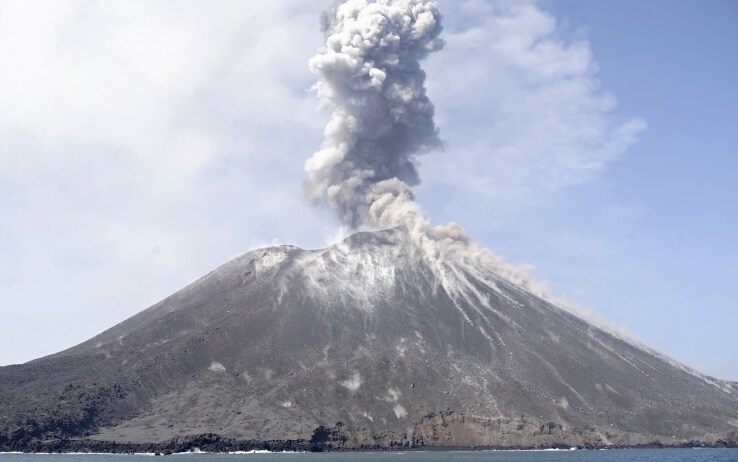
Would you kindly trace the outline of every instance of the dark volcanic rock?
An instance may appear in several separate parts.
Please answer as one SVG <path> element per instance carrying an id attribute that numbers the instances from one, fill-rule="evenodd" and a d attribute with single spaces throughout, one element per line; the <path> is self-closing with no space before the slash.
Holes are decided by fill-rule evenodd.
<path id="1" fill-rule="evenodd" d="M 309 251 L 287 246 L 255 250 L 226 264 L 163 301 L 90 340 L 71 349 L 23 365 L 0 368 L 0 449 L 61 450 L 179 451 L 189 449 L 236 450 L 262 449 L 266 445 L 309 450 L 418 446 L 583 447 L 658 445 L 735 445 L 738 428 L 738 385 L 701 375 L 658 354 L 597 327 L 507 279 L 492 268 L 463 259 L 448 259 L 416 244 L 400 230 L 358 234 L 326 250 Z"/>
<path id="2" fill-rule="evenodd" d="M 311 449 L 308 442 L 303 440 L 257 441 L 242 441 L 226 438 L 213 434 L 205 434 L 180 437 L 163 442 L 155 443 L 121 443 L 113 441 L 104 441 L 85 439 L 35 440 L 26 444 L 20 444 L 3 448 L 9 450 L 17 450 L 27 452 L 52 453 L 77 452 L 104 453 L 152 453 L 164 455 L 187 452 L 237 452 L 260 451 L 285 452 L 305 452 Z"/>

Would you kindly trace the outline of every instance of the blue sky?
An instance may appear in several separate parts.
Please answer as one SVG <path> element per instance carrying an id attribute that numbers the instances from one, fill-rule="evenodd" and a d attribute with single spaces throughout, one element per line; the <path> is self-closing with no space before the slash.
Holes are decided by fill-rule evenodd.
<path id="1" fill-rule="evenodd" d="M 636 145 L 604 174 L 597 190 L 580 194 L 632 207 L 640 211 L 637 220 L 595 230 L 603 235 L 617 235 L 630 241 L 628 250 L 610 261 L 592 262 L 612 276 L 591 285 L 596 298 L 587 295 L 586 303 L 608 318 L 628 325 L 635 336 L 697 367 L 734 380 L 738 377 L 738 336 L 735 331 L 738 306 L 730 290 L 738 281 L 735 263 L 738 259 L 738 187 L 735 179 L 738 168 L 738 94 L 734 87 L 738 77 L 738 4 L 729 1 L 579 2 L 551 2 L 552 12 L 567 20 L 570 28 L 585 27 L 601 69 L 599 76 L 604 86 L 618 96 L 621 112 L 640 114 L 648 121 L 648 130 Z M 635 271 L 617 275 L 633 264 L 646 274 L 637 276 Z M 588 200 L 579 210 L 595 206 Z"/>
<path id="2" fill-rule="evenodd" d="M 318 112 L 307 61 L 322 44 L 317 19 L 326 2 L 277 0 L 254 8 L 250 2 L 200 2 L 92 3 L 70 2 L 4 2 L 0 7 L 0 98 L 0 255 L 0 314 L 9 326 L 0 340 L 0 364 L 26 361 L 76 344 L 154 303 L 223 262 L 251 248 L 278 242 L 320 248 L 340 234 L 327 211 L 310 207 L 300 195 L 304 161 L 318 148 L 327 114 Z M 419 200 L 433 223 L 458 222 L 474 237 L 514 264 L 531 264 L 552 289 L 651 346 L 716 377 L 738 380 L 737 308 L 732 292 L 738 281 L 736 154 L 738 147 L 738 57 L 738 6 L 728 1 L 549 1 L 543 2 L 439 1 L 446 18 L 447 48 L 426 61 L 430 97 L 434 100 L 445 151 L 421 157 Z"/>
<path id="3" fill-rule="evenodd" d="M 598 80 L 619 99 L 617 113 L 643 117 L 648 126 L 635 145 L 601 171 L 599 178 L 564 190 L 550 203 L 520 211 L 516 218 L 496 228 L 487 229 L 464 223 L 470 233 L 513 261 L 530 261 L 551 286 L 570 300 L 597 313 L 642 341 L 704 371 L 735 381 L 738 377 L 738 307 L 732 289 L 738 282 L 738 204 L 738 155 L 738 94 L 734 87 L 738 79 L 738 6 L 733 2 L 698 2 L 551 1 L 542 5 L 557 17 L 563 35 L 587 37 L 599 66 Z M 450 216 L 452 212 L 438 214 L 441 220 Z"/>
<path id="4" fill-rule="evenodd" d="M 691 364 L 725 378 L 738 378 L 738 337 L 735 330 L 738 306 L 730 290 L 738 281 L 735 263 L 738 259 L 738 188 L 735 175 L 738 169 L 738 94 L 733 86 L 738 79 L 738 29 L 738 4 L 729 1 L 639 2 L 628 3 L 608 1 L 595 3 L 560 3 L 552 11 L 567 17 L 572 27 L 587 27 L 593 49 L 601 66 L 600 78 L 604 86 L 618 95 L 621 110 L 646 117 L 649 128 L 636 146 L 603 176 L 603 188 L 610 200 L 639 209 L 640 219 L 619 228 L 619 234 L 631 240 L 632 246 L 619 265 L 610 263 L 610 274 L 616 275 L 632 256 L 639 268 L 649 270 L 643 277 L 625 276 L 619 286 L 603 290 L 604 294 L 587 301 L 610 319 L 627 323 L 637 338 L 648 338 L 651 344 Z M 617 314 L 623 304 L 628 314 Z"/>

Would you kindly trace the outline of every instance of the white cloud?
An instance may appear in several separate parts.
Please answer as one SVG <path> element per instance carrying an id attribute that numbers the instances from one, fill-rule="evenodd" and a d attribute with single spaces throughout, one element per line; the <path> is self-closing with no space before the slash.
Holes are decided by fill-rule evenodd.
<path id="1" fill-rule="evenodd" d="M 591 179 L 632 144 L 646 125 L 641 119 L 622 119 L 614 115 L 616 97 L 600 89 L 597 77 L 598 67 L 586 38 L 567 39 L 562 37 L 555 18 L 532 2 L 487 2 L 468 0 L 445 9 L 447 48 L 431 58 L 428 66 L 429 92 L 438 109 L 438 124 L 446 144 L 446 152 L 427 160 L 421 173 L 426 184 L 423 194 L 441 190 L 446 196 L 442 199 L 451 218 L 461 222 L 486 220 L 489 227 L 508 218 L 510 214 L 540 202 L 563 188 Z"/>
<path id="2" fill-rule="evenodd" d="M 326 228 L 300 197 L 303 161 L 318 146 L 324 117 L 316 114 L 314 96 L 307 91 L 314 81 L 306 62 L 321 44 L 318 17 L 323 1 L 294 3 L 285 0 L 256 5 L 252 2 L 102 2 L 68 1 L 3 2 L 0 6 L 0 172 L 0 253 L 5 256 L 0 263 L 0 316 L 16 330 L 0 339 L 0 363 L 28 359 L 72 344 L 136 312 L 257 242 L 276 238 L 311 245 L 319 244 Z M 35 326 L 24 333 L 20 326 Z"/>

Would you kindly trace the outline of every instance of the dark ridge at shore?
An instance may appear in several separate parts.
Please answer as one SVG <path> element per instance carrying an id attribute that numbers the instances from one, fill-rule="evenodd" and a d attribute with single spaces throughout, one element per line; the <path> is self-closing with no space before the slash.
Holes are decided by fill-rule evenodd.
<path id="1" fill-rule="evenodd" d="M 99 453 L 122 454 L 147 453 L 159 455 L 166 455 L 199 451 L 207 453 L 226 453 L 259 451 L 282 452 L 346 452 L 412 450 L 433 451 L 516 450 L 571 449 L 587 450 L 610 449 L 685 448 L 738 448 L 738 435 L 732 434 L 727 438 L 708 442 L 696 440 L 673 442 L 654 441 L 633 445 L 616 445 L 599 442 L 581 444 L 574 446 L 563 441 L 546 444 L 514 445 L 477 445 L 465 446 L 428 444 L 421 438 L 409 438 L 406 434 L 393 436 L 385 435 L 372 435 L 373 443 L 363 442 L 357 444 L 356 433 L 366 430 L 348 427 L 339 422 L 334 428 L 316 427 L 311 439 L 279 440 L 262 441 L 225 438 L 213 433 L 178 437 L 165 442 L 137 443 L 93 440 L 89 439 L 63 439 L 16 441 L 0 441 L 0 452 L 45 453 Z"/>
<path id="2" fill-rule="evenodd" d="M 316 444 L 307 440 L 242 441 L 225 438 L 211 434 L 174 438 L 164 443 L 130 443 L 88 440 L 70 440 L 36 441 L 23 445 L 0 446 L 0 452 L 37 453 L 146 454 L 168 455 L 201 451 L 205 453 L 228 453 L 258 451 L 283 452 L 348 452 L 412 450 L 433 451 L 530 450 L 559 449 L 565 450 L 573 448 L 567 445 L 541 446 L 473 446 L 469 447 L 447 446 L 404 445 L 382 446 L 368 446 L 353 448 L 338 446 L 328 443 Z M 576 450 L 622 449 L 668 449 L 691 448 L 738 448 L 736 442 L 719 441 L 710 445 L 695 441 L 673 445 L 668 445 L 658 442 L 633 446 L 614 445 L 610 446 L 597 446 L 593 445 L 577 446 Z"/>
<path id="3" fill-rule="evenodd" d="M 117 453 L 122 454 L 145 453 L 156 453 L 166 455 L 200 450 L 205 452 L 222 453 L 230 452 L 262 450 L 277 452 L 303 452 L 311 450 L 310 442 L 305 440 L 259 441 L 241 441 L 225 438 L 212 434 L 199 435 L 175 438 L 164 443 L 132 443 L 109 441 L 99 441 L 87 439 L 36 440 L 25 443 L 13 443 L 0 447 L 0 452 L 49 453 L 68 453 L 72 452 L 93 453 Z"/>

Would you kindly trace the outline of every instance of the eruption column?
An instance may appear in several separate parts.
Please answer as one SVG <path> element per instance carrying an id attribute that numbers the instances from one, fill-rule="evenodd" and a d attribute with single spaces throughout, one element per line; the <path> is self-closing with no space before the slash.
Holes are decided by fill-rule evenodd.
<path id="1" fill-rule="evenodd" d="M 457 224 L 430 227 L 413 195 L 412 187 L 420 181 L 414 162 L 416 157 L 442 145 L 433 120 L 434 107 L 426 95 L 424 74 L 419 61 L 443 47 L 441 17 L 435 0 L 346 0 L 325 12 L 322 19 L 327 44 L 310 62 L 311 69 L 321 77 L 315 87 L 323 105 L 333 108 L 332 116 L 325 130 L 322 146 L 306 163 L 306 195 L 316 203 L 327 202 L 343 225 L 353 230 L 373 230 L 402 227 L 440 277 L 440 283 L 452 297 L 459 299 L 469 296 L 468 289 L 475 285 L 467 276 L 486 281 L 492 272 L 540 294 L 544 291 L 531 276 L 529 268 L 514 268 L 469 239 Z"/>
<path id="2" fill-rule="evenodd" d="M 327 202 L 341 222 L 352 229 L 376 229 L 403 225 L 411 229 L 426 228 L 425 221 L 410 188 L 420 182 L 414 162 L 415 157 L 441 145 L 433 119 L 434 107 L 426 95 L 424 74 L 419 62 L 430 53 L 441 48 L 444 44 L 438 37 L 442 29 L 437 4 L 431 0 L 347 0 L 327 11 L 322 18 L 326 41 L 326 47 L 310 60 L 311 69 L 321 77 L 316 88 L 323 104 L 334 107 L 331 119 L 325 130 L 322 147 L 306 163 L 307 178 L 306 193 L 313 202 Z"/>

